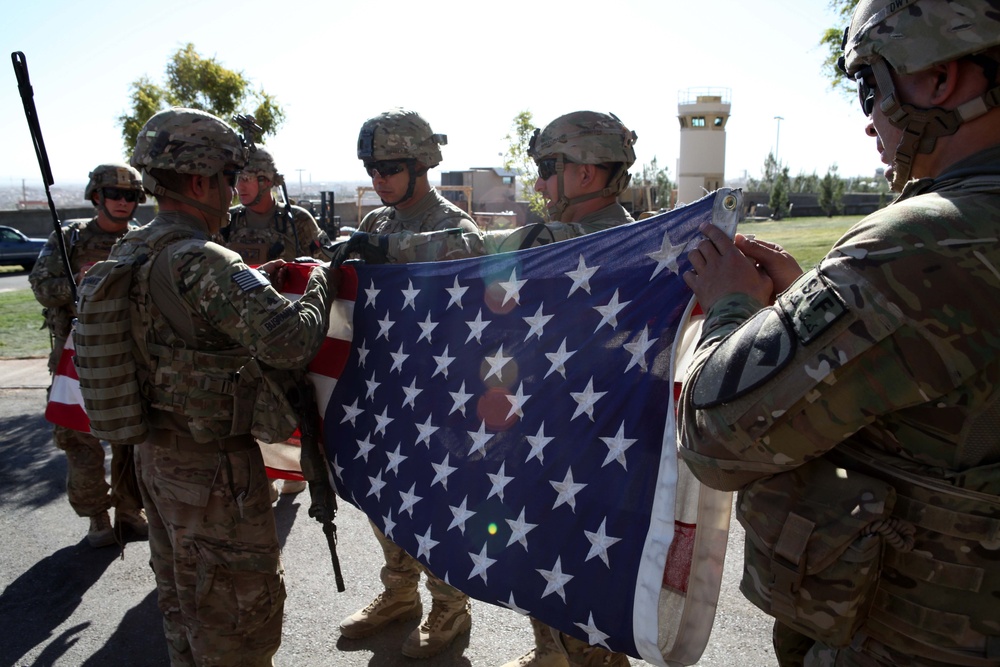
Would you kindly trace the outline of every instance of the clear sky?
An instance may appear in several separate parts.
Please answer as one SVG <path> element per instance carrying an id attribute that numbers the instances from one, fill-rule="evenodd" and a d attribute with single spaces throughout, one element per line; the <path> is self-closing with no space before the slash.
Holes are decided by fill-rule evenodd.
<path id="1" fill-rule="evenodd" d="M 655 158 L 675 177 L 679 146 L 678 93 L 693 87 L 730 88 L 732 107 L 727 132 L 726 177 L 760 176 L 767 153 L 774 150 L 792 173 L 823 173 L 836 162 L 842 175 L 872 175 L 880 163 L 857 102 L 832 91 L 821 70 L 820 34 L 836 21 L 825 0 L 606 0 L 401 1 L 185 0 L 100 4 L 63 0 L 6 3 L 0 28 L 7 64 L 0 68 L 0 184 L 41 183 L 9 56 L 12 51 L 24 51 L 56 184 L 84 182 L 92 166 L 123 158 L 118 116 L 128 110 L 130 85 L 143 75 L 162 83 L 169 56 L 187 42 L 276 97 L 288 115 L 285 123 L 268 143 L 294 194 L 299 182 L 365 179 L 356 155 L 357 132 L 364 120 L 392 106 L 404 106 L 422 113 L 436 131 L 449 135 L 442 170 L 498 165 L 512 120 L 520 110 L 530 110 L 539 126 L 566 112 L 583 109 L 612 112 L 637 133 L 636 156 L 641 164 Z"/>

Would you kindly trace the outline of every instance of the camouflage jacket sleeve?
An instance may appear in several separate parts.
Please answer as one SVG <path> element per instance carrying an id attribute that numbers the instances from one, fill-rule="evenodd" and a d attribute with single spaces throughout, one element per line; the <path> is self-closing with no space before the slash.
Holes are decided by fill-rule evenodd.
<path id="1" fill-rule="evenodd" d="M 178 294 L 188 310 L 194 323 L 194 335 L 205 341 L 228 339 L 249 350 L 252 355 L 276 368 L 303 368 L 315 355 L 323 341 L 328 327 L 331 299 L 328 268 L 325 264 L 313 270 L 305 292 L 298 301 L 291 302 L 273 288 L 262 273 L 245 265 L 239 255 L 211 242 L 188 239 L 168 247 L 168 272 Z"/>
<path id="2" fill-rule="evenodd" d="M 330 245 L 330 240 L 325 231 L 321 230 L 313 216 L 306 210 L 299 207 L 292 208 L 294 214 L 293 223 L 295 227 L 299 246 L 302 250 L 302 254 L 316 258 L 325 259 L 325 255 L 322 251 L 322 247 Z"/>
<path id="3" fill-rule="evenodd" d="M 29 283 L 36 299 L 40 304 L 48 308 L 63 307 L 72 307 L 72 291 L 63 265 L 63 261 L 55 231 L 53 231 L 48 238 L 39 255 L 38 259 L 29 275 Z M 64 239 L 69 250 L 69 228 L 63 228 Z"/>
<path id="4" fill-rule="evenodd" d="M 697 352 L 684 380 L 678 418 L 681 454 L 701 481 L 715 488 L 733 491 L 760 477 L 788 471 L 852 438 L 903 455 L 913 463 L 950 469 L 963 467 L 960 442 L 967 419 L 993 397 L 1000 377 L 1000 314 L 978 296 L 1000 290 L 1000 275 L 989 267 L 1000 265 L 1000 249 L 987 232 L 992 218 L 988 211 L 955 205 L 956 199 L 929 195 L 878 212 L 850 230 L 817 268 L 805 274 L 770 307 L 757 310 L 745 299 L 722 300 L 709 311 Z"/>

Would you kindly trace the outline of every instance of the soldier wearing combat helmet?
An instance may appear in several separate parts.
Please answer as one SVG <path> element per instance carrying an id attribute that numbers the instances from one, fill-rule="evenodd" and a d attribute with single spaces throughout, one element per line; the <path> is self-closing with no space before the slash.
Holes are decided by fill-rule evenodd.
<path id="1" fill-rule="evenodd" d="M 227 247 L 238 252 L 247 264 L 256 265 L 274 259 L 292 260 L 301 257 L 326 258 L 322 248 L 331 242 L 307 210 L 287 203 L 279 204 L 273 194 L 273 188 L 281 187 L 287 200 L 284 177 L 277 170 L 271 152 L 261 146 L 256 146 L 256 150 L 250 151 L 247 162 L 237 182 L 237 193 L 241 203 L 230 211 L 231 223 L 221 231 Z"/>
<path id="2" fill-rule="evenodd" d="M 996 603 L 1000 595 L 1000 316 L 994 302 L 1000 293 L 1000 247 L 995 239 L 1000 210 L 1000 10 L 990 0 L 862 0 L 845 35 L 843 69 L 858 82 L 860 103 L 898 199 L 848 230 L 816 268 L 804 273 L 779 246 L 737 235 L 733 242 L 712 228 L 690 257 L 694 270 L 685 277 L 706 313 L 701 340 L 684 382 L 678 417 L 682 457 L 704 484 L 738 492 L 737 513 L 748 535 L 741 591 L 775 619 L 774 644 L 780 665 L 911 666 L 1000 665 L 1000 624 Z"/>
<path id="3" fill-rule="evenodd" d="M 434 133 L 427 121 L 415 112 L 396 108 L 369 119 L 363 124 L 358 139 L 357 154 L 372 180 L 372 184 L 385 206 L 369 213 L 361 223 L 358 233 L 334 252 L 334 263 L 356 251 L 369 261 L 402 263 L 406 260 L 379 247 L 378 239 L 420 237 L 437 231 L 456 228 L 464 232 L 478 234 L 478 229 L 470 216 L 445 199 L 429 185 L 427 171 L 442 161 L 440 146 L 446 143 L 445 135 Z M 422 565 L 390 540 L 372 523 L 372 528 L 384 554 L 385 563 L 380 575 L 385 588 L 370 604 L 343 620 L 340 625 L 342 636 L 351 639 L 362 638 L 380 632 L 392 623 L 421 617 L 423 610 L 418 588 Z M 404 641 L 402 652 L 408 657 L 425 658 L 441 652 L 459 635 L 469 631 L 471 624 L 469 597 L 426 570 L 427 587 L 432 597 L 432 608 L 424 621 Z M 456 258 L 467 254 L 450 254 Z"/>
<path id="4" fill-rule="evenodd" d="M 129 320 L 146 436 L 136 451 L 140 490 L 150 522 L 150 552 L 172 665 L 219 664 L 270 665 L 280 643 L 285 593 L 279 546 L 264 465 L 254 436 L 285 439 L 297 420 L 286 399 L 271 389 L 280 369 L 301 369 L 320 347 L 326 331 L 333 287 L 326 266 L 313 271 L 301 300 L 293 304 L 280 293 L 282 259 L 251 269 L 238 254 L 212 241 L 228 218 L 237 178 L 248 153 L 240 137 L 220 118 L 194 109 L 173 108 L 153 115 L 140 131 L 131 163 L 142 171 L 143 184 L 158 200 L 160 214 L 149 224 L 124 236 L 107 262 L 91 270 L 96 282 L 81 285 L 81 319 L 100 294 L 102 281 L 114 278 L 113 266 L 132 265 Z M 99 361 L 79 350 L 84 366 Z"/>
<path id="5" fill-rule="evenodd" d="M 67 277 L 55 232 L 50 236 L 29 276 L 29 281 L 36 299 L 44 306 L 45 321 L 50 333 L 52 349 L 49 359 L 49 372 L 55 374 L 76 311 L 72 296 L 71 281 L 79 283 L 92 264 L 107 258 L 112 246 L 132 227 L 138 226 L 134 216 L 138 204 L 145 201 L 139 173 L 127 164 L 105 163 L 94 168 L 85 187 L 84 199 L 95 206 L 94 218 L 67 221 L 61 231 L 73 275 Z M 78 515 L 89 518 L 88 544 L 95 547 L 108 546 L 116 542 L 108 510 L 114 505 L 116 523 L 140 536 L 147 535 L 146 517 L 136 499 L 122 492 L 125 487 L 134 488 L 135 473 L 125 451 L 112 449 L 111 486 L 106 482 L 104 469 L 105 451 L 99 440 L 91 434 L 56 425 L 53 430 L 55 444 L 67 454 L 67 494 L 71 505 Z"/>

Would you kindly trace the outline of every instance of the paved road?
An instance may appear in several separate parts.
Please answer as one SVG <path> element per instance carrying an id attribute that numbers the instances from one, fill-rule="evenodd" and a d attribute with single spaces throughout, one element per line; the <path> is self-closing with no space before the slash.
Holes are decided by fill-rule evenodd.
<path id="1" fill-rule="evenodd" d="M 83 538 L 88 524 L 73 513 L 64 494 L 65 458 L 50 444 L 49 427 L 42 415 L 46 380 L 43 359 L 32 362 L 0 362 L 0 543 L 0 666 L 107 667 L 164 667 L 168 664 L 145 541 L 129 543 L 121 559 L 115 549 L 90 550 Z M 404 623 L 375 638 L 353 641 L 339 638 L 338 620 L 367 603 L 377 591 L 381 553 L 363 515 L 344 503 L 337 521 L 341 538 L 340 553 L 348 591 L 337 594 L 332 582 L 332 571 L 322 531 L 306 514 L 305 497 L 282 497 L 275 506 L 282 545 L 288 591 L 282 644 L 274 663 L 280 667 L 304 666 L 331 667 L 496 667 L 526 651 L 532 640 L 527 620 L 509 610 L 474 601 L 473 631 L 439 657 L 419 662 L 400 656 L 399 647 L 416 622 Z M 742 558 L 742 534 L 737 525 L 732 532 L 725 580 L 713 635 L 698 667 L 769 667 L 775 664 L 770 647 L 770 624 L 767 617 L 748 604 L 738 592 L 738 566 Z"/>

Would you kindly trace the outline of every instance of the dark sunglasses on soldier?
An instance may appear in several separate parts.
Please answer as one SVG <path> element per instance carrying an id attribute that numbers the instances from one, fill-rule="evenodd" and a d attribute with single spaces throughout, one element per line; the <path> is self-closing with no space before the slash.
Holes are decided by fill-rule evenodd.
<path id="1" fill-rule="evenodd" d="M 395 175 L 403 171 L 406 165 L 405 160 L 385 160 L 380 161 L 365 163 L 365 168 L 369 176 L 374 178 L 376 174 L 384 178 Z"/>
<path id="2" fill-rule="evenodd" d="M 875 92 L 877 88 L 873 80 L 874 73 L 870 66 L 864 66 L 854 75 L 858 85 L 858 91 L 859 99 L 863 112 L 866 117 L 870 117 L 873 112 Z"/>
<path id="3" fill-rule="evenodd" d="M 124 200 L 129 203 L 133 203 L 137 201 L 139 193 L 135 190 L 128 189 L 126 190 L 110 187 L 106 187 L 101 190 L 103 198 L 106 200 Z"/>
<path id="4" fill-rule="evenodd" d="M 556 170 L 557 158 L 548 158 L 537 161 L 538 175 L 541 180 L 547 180 L 551 177 L 556 174 Z"/>
<path id="5" fill-rule="evenodd" d="M 231 188 L 235 188 L 237 181 L 240 177 L 242 173 L 241 170 L 235 169 L 227 169 L 222 171 L 222 173 L 226 178 L 227 185 Z"/>

